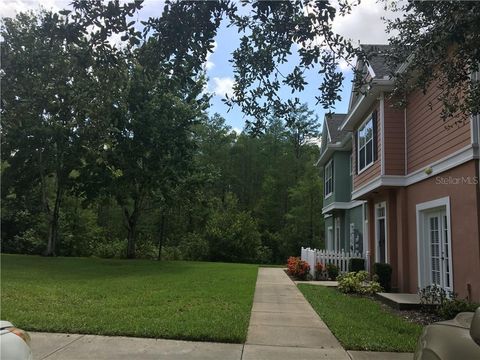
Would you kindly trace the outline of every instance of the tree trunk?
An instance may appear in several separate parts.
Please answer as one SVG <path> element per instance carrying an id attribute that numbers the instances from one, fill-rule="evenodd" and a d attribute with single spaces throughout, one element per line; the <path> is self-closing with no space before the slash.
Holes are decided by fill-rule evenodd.
<path id="1" fill-rule="evenodd" d="M 127 259 L 135 259 L 136 243 L 136 230 L 140 213 L 140 205 L 138 200 L 134 200 L 134 208 L 132 213 L 130 215 L 127 208 L 124 208 L 124 213 L 127 226 L 128 235 L 127 236 Z"/>
<path id="2" fill-rule="evenodd" d="M 165 219 L 165 215 L 163 211 L 162 210 L 160 226 L 160 230 L 158 246 L 158 256 L 157 260 L 160 261 L 161 261 L 162 250 L 164 239 L 164 235 Z"/>
<path id="3" fill-rule="evenodd" d="M 49 234 L 46 253 L 45 251 L 45 256 L 56 256 L 56 245 L 58 234 L 58 222 L 63 192 L 63 190 L 60 184 L 57 184 L 56 195 L 53 212 L 51 215 L 49 225 Z"/>
<path id="4" fill-rule="evenodd" d="M 131 222 L 129 221 L 128 233 L 127 242 L 127 258 L 130 259 L 134 259 L 135 257 L 135 250 L 136 230 L 136 220 L 135 222 Z"/>

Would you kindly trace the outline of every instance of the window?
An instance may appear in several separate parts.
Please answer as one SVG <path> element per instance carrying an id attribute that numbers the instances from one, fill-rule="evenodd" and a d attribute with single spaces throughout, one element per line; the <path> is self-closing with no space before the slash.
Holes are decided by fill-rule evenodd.
<path id="1" fill-rule="evenodd" d="M 330 160 L 325 167 L 324 175 L 325 177 L 324 181 L 325 187 L 325 195 L 326 197 L 332 193 L 333 191 L 333 167 L 332 160 Z"/>
<path id="2" fill-rule="evenodd" d="M 357 156 L 358 160 L 358 170 L 359 172 L 365 168 L 369 165 L 374 162 L 374 148 L 373 125 L 373 115 L 359 128 L 357 135 L 358 143 L 358 152 Z"/>

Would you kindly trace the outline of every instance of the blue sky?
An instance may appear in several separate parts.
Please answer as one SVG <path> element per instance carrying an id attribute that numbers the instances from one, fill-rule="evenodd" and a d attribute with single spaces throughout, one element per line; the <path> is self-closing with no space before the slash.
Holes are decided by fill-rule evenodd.
<path id="1" fill-rule="evenodd" d="M 222 115 L 226 120 L 229 125 L 237 131 L 242 130 L 245 123 L 245 118 L 239 108 L 235 107 L 230 109 L 222 102 L 225 92 L 229 92 L 233 83 L 233 70 L 232 65 L 229 61 L 231 54 L 237 47 L 239 43 L 239 35 L 234 27 L 228 28 L 224 23 L 219 31 L 216 41 L 215 51 L 209 57 L 207 63 L 207 72 L 209 79 L 207 91 L 214 93 L 209 111 L 212 114 L 216 112 Z M 321 80 L 313 71 L 306 76 L 308 84 L 303 92 L 296 94 L 303 102 L 307 103 L 310 109 L 315 111 L 321 120 L 325 112 L 316 102 L 315 96 L 318 94 L 318 86 Z M 350 70 L 344 69 L 345 78 L 342 94 L 342 101 L 338 102 L 335 108 L 335 112 L 344 112 L 347 110 L 350 91 L 351 87 L 352 73 Z M 288 97 L 290 92 L 285 89 L 282 93 L 283 96 Z M 297 57 L 292 56 L 292 59 Z"/>
<path id="2" fill-rule="evenodd" d="M 225 21 L 218 32 L 214 52 L 210 54 L 206 64 L 207 74 L 209 79 L 207 91 L 214 94 L 211 101 L 211 107 L 208 111 L 212 114 L 216 112 L 224 116 L 228 124 L 237 131 L 242 130 L 245 123 L 245 119 L 239 108 L 232 108 L 228 113 L 228 108 L 221 100 L 225 94 L 230 92 L 233 84 L 233 68 L 229 60 L 239 41 L 239 36 L 235 28 L 227 28 Z M 356 43 L 382 44 L 387 43 L 388 36 L 385 31 L 385 25 L 381 17 L 391 18 L 397 15 L 384 10 L 383 5 L 375 0 L 362 0 L 361 4 L 353 9 L 352 13 L 344 17 L 338 17 L 334 20 L 333 30 Z M 21 11 L 36 9 L 41 5 L 47 9 L 58 10 L 67 7 L 71 0 L 2 0 L 1 16 L 14 16 L 16 12 Z M 302 93 L 298 95 L 302 102 L 306 102 L 313 111 L 323 120 L 325 112 L 320 106 L 316 105 L 315 96 L 318 92 L 317 88 L 320 80 L 315 73 L 309 73 L 306 80 L 309 84 Z M 348 104 L 351 88 L 352 72 L 345 66 L 341 66 L 345 79 L 341 95 L 342 99 L 335 106 L 335 112 L 346 112 Z M 145 0 L 144 6 L 139 15 L 139 19 L 143 19 L 160 14 L 164 4 L 164 0 Z M 282 95 L 288 96 L 290 92 L 282 91 Z"/>

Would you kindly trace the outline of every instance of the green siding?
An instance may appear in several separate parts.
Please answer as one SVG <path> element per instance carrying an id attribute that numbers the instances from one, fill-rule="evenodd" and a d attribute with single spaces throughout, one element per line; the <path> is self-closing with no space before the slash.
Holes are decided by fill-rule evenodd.
<path id="1" fill-rule="evenodd" d="M 351 183 L 352 181 L 350 173 L 350 152 L 344 151 L 338 151 L 333 154 L 334 170 L 334 192 L 333 196 L 336 202 L 347 202 L 351 200 Z"/>
<path id="2" fill-rule="evenodd" d="M 329 216 L 331 217 L 326 217 L 324 221 L 325 237 L 325 249 L 327 249 L 328 243 L 328 228 L 330 227 L 334 228 L 334 223 L 333 216 Z"/>
<path id="3" fill-rule="evenodd" d="M 353 229 L 354 227 L 354 239 L 353 250 L 351 248 L 349 243 L 348 249 L 361 252 L 363 252 L 363 215 L 362 206 L 358 206 L 348 210 L 348 214 L 349 220 L 347 225 L 348 231 L 348 241 L 350 244 L 350 225 L 352 223 L 354 224 Z"/>
<path id="4" fill-rule="evenodd" d="M 332 155 L 333 163 L 333 192 L 328 198 L 324 198 L 323 205 L 324 207 L 334 202 L 348 202 L 351 200 L 352 182 L 352 178 L 350 172 L 350 156 L 351 152 L 347 151 L 337 151 Z M 325 185 L 325 166 L 323 169 L 324 183 Z"/>

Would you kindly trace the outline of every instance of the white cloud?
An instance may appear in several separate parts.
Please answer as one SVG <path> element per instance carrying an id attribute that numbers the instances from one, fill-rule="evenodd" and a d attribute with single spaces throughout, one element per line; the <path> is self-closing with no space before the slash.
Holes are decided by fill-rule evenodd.
<path id="1" fill-rule="evenodd" d="M 37 10 L 41 7 L 47 10 L 58 11 L 65 8 L 70 8 L 69 4 L 71 3 L 71 0 L 41 0 L 43 1 L 35 0 L 2 0 L 2 5 L 0 11 L 0 17 L 14 17 L 17 13 L 32 10 Z"/>
<path id="2" fill-rule="evenodd" d="M 351 40 L 355 43 L 370 44 L 387 44 L 390 35 L 386 33 L 386 26 L 385 22 L 382 18 L 392 19 L 399 16 L 399 14 L 390 10 L 385 10 L 384 3 L 376 0 L 362 0 L 360 4 L 353 7 L 351 13 L 344 16 L 337 15 L 333 22 L 333 31 Z"/>
<path id="3" fill-rule="evenodd" d="M 234 81 L 232 78 L 228 77 L 214 77 L 213 80 L 213 92 L 218 96 L 224 96 L 226 93 L 229 97 L 233 97 L 233 89 Z"/>

